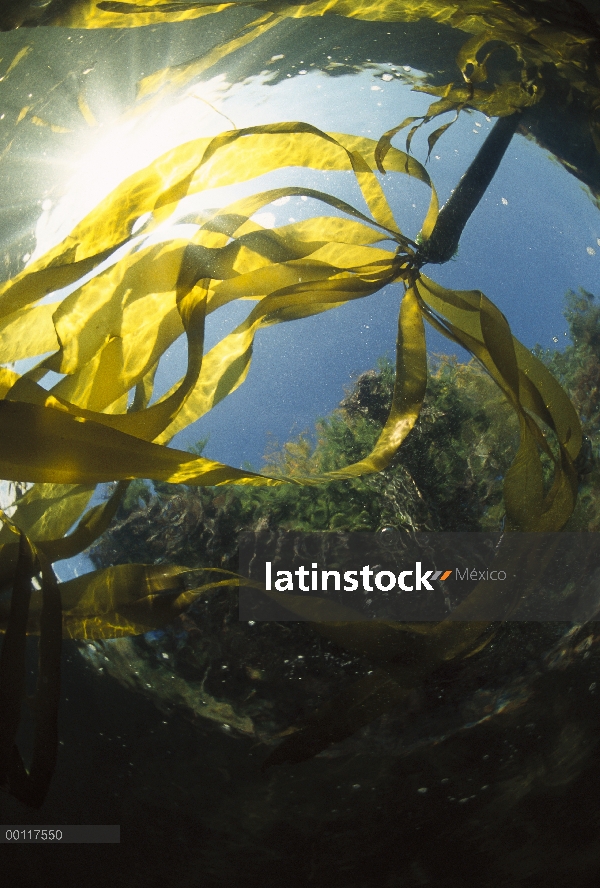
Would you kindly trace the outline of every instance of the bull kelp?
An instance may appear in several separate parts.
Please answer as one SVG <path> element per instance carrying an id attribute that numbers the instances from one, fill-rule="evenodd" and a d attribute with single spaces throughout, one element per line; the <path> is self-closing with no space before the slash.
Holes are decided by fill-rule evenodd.
<path id="1" fill-rule="evenodd" d="M 596 138 L 597 74 L 593 63 L 598 37 L 550 15 L 549 24 L 504 3 L 386 3 L 366 5 L 328 2 L 302 5 L 259 4 L 260 15 L 202 59 L 152 73 L 139 83 L 134 117 L 287 18 L 317 17 L 327 13 L 374 21 L 442 21 L 471 34 L 457 60 L 461 84 L 419 87 L 439 98 L 422 118 L 410 118 L 375 139 L 326 130 L 298 121 L 235 128 L 177 146 L 123 181 L 62 240 L 0 287 L 1 363 L 29 360 L 30 370 L 2 369 L 0 475 L 7 480 L 35 484 L 19 501 L 1 536 L 0 567 L 6 592 L 1 616 L 6 630 L 0 691 L 3 786 L 28 804 L 40 804 L 49 785 L 56 739 L 45 741 L 46 759 L 27 774 L 15 745 L 23 687 L 23 646 L 26 632 L 40 635 L 40 679 L 38 721 L 39 735 L 51 736 L 57 696 L 56 600 L 62 600 L 62 636 L 90 640 L 141 634 L 164 625 L 216 585 L 238 583 L 226 570 L 200 585 L 187 566 L 115 565 L 57 585 L 49 565 L 83 551 L 107 528 L 133 478 L 208 488 L 238 483 L 247 487 L 312 486 L 379 473 L 389 466 L 419 419 L 427 384 L 425 322 L 477 358 L 513 410 L 519 426 L 519 447 L 504 479 L 504 506 L 508 531 L 559 531 L 575 508 L 582 436 L 579 418 L 566 393 L 539 358 L 513 337 L 506 317 L 481 291 L 444 288 L 422 272 L 423 265 L 449 261 L 471 214 L 483 196 L 525 111 L 541 101 L 545 89 L 558 89 L 545 67 L 590 109 L 590 137 Z M 347 465 L 308 475 L 244 470 L 167 446 L 175 435 L 206 414 L 242 384 L 249 373 L 256 333 L 368 298 L 394 283 L 401 294 L 393 392 L 389 414 L 374 445 Z M 349 627 L 341 620 L 314 628 L 341 646 L 373 658 L 378 667 L 322 710 L 271 754 L 270 763 L 308 758 L 408 697 L 413 687 L 446 663 L 479 651 L 493 635 L 487 622 L 444 622 L 434 625 L 375 624 Z M 442 211 L 431 176 L 409 150 L 416 130 L 444 112 L 477 109 L 500 119 Z M 287 186 L 260 191 L 196 219 L 196 233 L 152 243 L 187 197 L 293 168 L 353 176 L 366 205 L 366 212 L 322 189 Z M 249 4 L 85 3 L 51 7 L 20 23 L 92 28 L 137 27 L 163 21 L 179 22 Z M 415 241 L 404 235 L 385 195 L 399 176 L 420 182 L 430 193 L 429 207 Z M 302 196 L 322 204 L 323 214 L 269 229 L 253 217 L 275 201 Z M 169 391 L 153 400 L 155 375 L 160 358 L 183 333 L 187 342 L 187 371 Z M 237 301 L 250 305 L 244 321 L 207 351 L 204 345 L 206 317 Z M 500 45 L 513 47 L 518 77 L 490 83 L 491 57 Z M 121 482 L 107 503 L 87 508 L 97 484 Z M 34 103 L 18 112 L 17 123 L 45 124 Z M 394 136 L 410 125 L 405 152 L 391 145 Z M 78 109 L 91 126 L 95 117 L 80 93 Z M 24 47 L 7 66 L 7 77 L 28 54 Z M 429 152 L 449 126 L 445 123 L 429 136 Z M 65 287 L 71 290 L 58 304 L 45 299 Z M 490 589 L 474 591 L 471 607 Z"/>

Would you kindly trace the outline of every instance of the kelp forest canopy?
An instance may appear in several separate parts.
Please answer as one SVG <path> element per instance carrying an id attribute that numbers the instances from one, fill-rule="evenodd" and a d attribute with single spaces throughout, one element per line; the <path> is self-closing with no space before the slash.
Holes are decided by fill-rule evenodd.
<path id="1" fill-rule="evenodd" d="M 460 36 L 452 81 L 416 81 L 413 89 L 432 96 L 427 112 L 421 117 L 399 114 L 396 126 L 371 138 L 351 132 L 330 132 L 299 120 L 230 128 L 177 145 L 127 177 L 71 228 L 70 233 L 0 284 L 0 478 L 29 487 L 15 503 L 0 532 L 1 624 L 6 632 L 0 667 L 0 783 L 30 804 L 43 797 L 54 766 L 47 737 L 55 737 L 60 637 L 98 639 L 140 634 L 171 620 L 210 589 L 237 583 L 237 576 L 222 570 L 199 586 L 186 565 L 116 564 L 58 584 L 50 565 L 84 551 L 108 528 L 132 479 L 211 488 L 229 485 L 306 488 L 381 473 L 396 459 L 419 419 L 427 388 L 426 327 L 432 328 L 477 358 L 516 419 L 520 442 L 504 477 L 503 499 L 507 531 L 559 531 L 576 508 L 583 437 L 579 415 L 561 384 L 541 360 L 513 336 L 507 318 L 481 291 L 446 289 L 422 270 L 452 258 L 469 217 L 485 193 L 515 132 L 531 133 L 589 188 L 595 199 L 600 193 L 597 156 L 600 145 L 600 23 L 585 3 L 504 0 L 339 2 L 328 0 L 305 4 L 274 2 L 208 4 L 154 0 L 136 3 L 55 0 L 44 4 L 15 3 L 0 13 L 1 27 L 94 29 L 155 28 L 205 17 L 224 22 L 227 35 L 202 56 L 145 74 L 123 119 L 136 120 L 202 77 L 218 63 L 249 51 L 268 32 L 302 20 L 333 16 L 362 22 L 441 26 Z M 315 316 L 376 294 L 393 284 L 399 296 L 395 377 L 389 412 L 373 445 L 342 466 L 296 473 L 248 471 L 168 446 L 175 435 L 204 416 L 242 384 L 251 368 L 255 335 L 275 326 Z M 393 701 L 446 660 L 465 656 L 480 648 L 490 633 L 484 624 L 443 622 L 420 631 L 399 623 L 370 628 L 364 638 L 336 624 L 335 641 L 369 652 L 380 645 L 381 666 L 360 693 L 372 702 L 350 721 L 355 727 Z M 426 162 L 410 152 L 418 129 L 427 127 L 429 155 L 462 112 L 479 111 L 498 120 L 442 210 Z M 194 233 L 163 237 L 170 220 L 191 196 L 297 168 L 353 178 L 363 201 L 359 207 L 323 189 L 286 184 L 255 192 L 190 219 Z M 40 634 L 39 740 L 29 774 L 13 751 L 22 697 L 22 659 L 25 634 Z M 390 206 L 389 191 L 410 179 L 428 191 L 429 203 L 414 241 L 404 233 L 402 216 Z M 290 197 L 308 197 L 320 213 L 273 228 L 259 223 L 259 211 Z M 181 336 L 187 342 L 187 368 L 167 393 L 155 393 L 155 379 L 160 360 Z M 243 320 L 211 348 L 205 348 L 205 321 L 212 313 L 234 303 L 248 308 Z M 61 137 L 69 128 L 47 116 L 46 98 L 33 97 L 14 114 L 14 127 L 35 126 Z M 556 106 L 578 126 L 577 148 L 551 143 L 545 121 Z M 33 46 L 25 45 L 3 62 L 2 91 L 13 85 Z M 303 757 L 300 730 L 275 760 Z M 93 127 L 95 119 L 82 86 L 77 93 L 77 112 Z M 109 500 L 89 506 L 98 484 L 118 482 Z"/>

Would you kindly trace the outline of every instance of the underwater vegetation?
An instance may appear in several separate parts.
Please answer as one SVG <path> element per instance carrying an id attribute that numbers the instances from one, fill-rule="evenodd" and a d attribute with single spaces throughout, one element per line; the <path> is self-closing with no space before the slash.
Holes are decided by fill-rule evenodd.
<path id="1" fill-rule="evenodd" d="M 496 386 L 473 359 L 465 365 L 442 357 L 430 369 L 426 398 L 416 427 L 391 465 L 379 474 L 312 487 L 286 486 L 271 488 L 232 487 L 226 490 L 133 482 L 119 508 L 116 520 L 89 553 L 97 568 L 129 561 L 237 569 L 238 535 L 245 531 L 380 531 L 391 528 L 418 531 L 497 531 L 503 522 L 502 478 L 518 445 L 518 423 Z M 339 671 L 346 675 L 346 687 L 373 669 L 373 661 L 328 642 L 302 623 L 258 624 L 250 628 L 237 620 L 237 597 L 224 588 L 197 604 L 156 639 L 125 639 L 116 645 L 98 642 L 92 655 L 85 649 L 86 658 L 164 706 L 174 697 L 188 699 L 194 688 L 203 703 L 193 709 L 200 717 L 226 723 L 243 734 L 255 734 L 269 747 L 327 698 L 344 690 Z M 392 363 L 381 359 L 376 369 L 360 374 L 337 410 L 317 423 L 316 438 L 303 434 L 266 453 L 266 471 L 296 474 L 328 470 L 344 464 L 376 440 L 388 414 L 394 379 Z M 590 362 L 598 361 L 600 314 L 591 293 L 567 293 L 566 308 L 571 344 L 564 350 L 537 350 L 549 366 L 561 363 L 561 379 L 572 400 L 597 398 L 597 390 L 588 384 Z M 596 415 L 584 424 L 589 461 L 579 463 L 579 499 L 566 529 L 598 531 L 597 455 L 600 444 L 600 417 Z M 285 680 L 300 658 L 302 680 L 292 692 Z M 334 738 L 331 732 L 321 737 L 322 749 Z M 162 677 L 165 650 L 170 660 Z M 221 679 L 226 664 L 227 682 Z"/>
<path id="2" fill-rule="evenodd" d="M 405 531 L 498 530 L 504 517 L 502 479 L 518 446 L 518 424 L 505 400 L 478 364 L 442 359 L 430 371 L 423 407 L 413 432 L 389 467 L 380 473 L 313 486 L 287 485 L 272 487 L 195 488 L 139 481 L 131 483 L 112 525 L 89 552 L 97 568 L 130 561 L 183 564 L 194 567 L 236 567 L 239 532 L 267 530 L 376 532 L 387 526 Z M 377 369 L 361 374 L 336 411 L 317 423 L 315 440 L 306 432 L 265 454 L 265 472 L 291 476 L 312 475 L 336 469 L 368 450 L 378 438 L 388 416 L 394 385 L 393 364 L 382 358 Z"/>
<path id="3" fill-rule="evenodd" d="M 92 640 L 138 635 L 167 624 L 214 588 L 238 584 L 231 567 L 234 536 L 252 513 L 276 522 L 294 500 L 300 525 L 307 528 L 446 527 L 451 511 L 467 530 L 504 520 L 508 531 L 559 531 L 575 511 L 582 468 L 580 408 L 587 423 L 591 406 L 569 400 L 572 367 L 531 352 L 513 337 L 506 317 L 480 290 L 449 290 L 424 274 L 423 265 L 446 262 L 454 253 L 471 214 L 483 196 L 525 111 L 542 99 L 550 65 L 561 84 L 588 104 L 590 135 L 598 144 L 597 32 L 566 27 L 550 2 L 530 15 L 514 3 L 383 3 L 256 4 L 261 16 L 206 58 L 153 73 L 139 83 L 137 113 L 205 71 L 217 60 L 248 44 L 284 18 L 333 14 L 380 21 L 441 20 L 470 34 L 457 60 L 460 84 L 420 87 L 437 98 L 423 119 L 409 118 L 377 140 L 346 133 L 330 133 L 299 121 L 245 127 L 181 144 L 123 181 L 60 242 L 0 286 L 0 477 L 32 484 L 0 531 L 0 624 L 5 632 L 0 664 L 0 786 L 33 807 L 44 801 L 56 756 L 61 637 Z M 373 296 L 389 284 L 397 284 L 400 301 L 395 362 L 363 380 L 337 416 L 323 422 L 315 450 L 304 440 L 290 444 L 261 471 L 244 470 L 167 446 L 176 434 L 204 415 L 245 382 L 257 331 L 326 312 L 354 300 Z M 411 689 L 443 664 L 473 654 L 492 637 L 490 625 L 474 622 L 412 626 L 390 623 L 349 630 L 342 621 L 313 627 L 342 648 L 376 658 L 379 666 L 284 741 L 268 761 L 303 760 L 410 695 Z M 84 551 L 105 532 L 123 505 L 149 496 L 140 479 L 153 479 L 160 499 L 166 484 L 195 488 L 195 507 L 216 575 L 195 585 L 193 559 L 184 552 L 177 563 L 107 563 L 85 576 L 58 584 L 50 565 Z M 197 220 L 195 235 L 147 244 L 189 195 L 293 167 L 354 175 L 368 213 L 322 190 L 284 186 L 252 194 Z M 444 112 L 477 109 L 499 119 L 447 204 L 441 211 L 430 173 L 409 151 L 414 132 Z M 20 14 L 3 26 L 134 27 L 222 12 L 234 4 L 78 2 L 44 5 L 43 14 Z M 28 772 L 15 745 L 24 693 L 25 634 L 40 635 L 35 752 Z M 385 195 L 391 179 L 407 176 L 429 188 L 430 202 L 417 242 L 404 235 Z M 320 203 L 324 214 L 269 230 L 252 219 L 257 212 L 280 198 L 302 195 Z M 428 375 L 425 323 L 468 351 L 483 370 L 443 363 Z M 187 369 L 170 391 L 153 400 L 156 368 L 165 351 L 183 334 L 187 342 Z M 248 314 L 234 331 L 205 352 L 204 320 L 218 308 L 241 300 L 248 304 Z M 487 63 L 500 43 L 513 48 L 519 77 L 489 84 Z M 87 508 L 98 483 L 118 482 L 107 502 Z M 393 136 L 410 125 L 405 152 L 391 145 Z M 39 120 L 33 106 L 23 109 L 17 122 Z M 450 125 L 446 122 L 429 136 L 429 151 Z M 58 304 L 45 298 L 67 286 L 72 290 Z M 33 368 L 18 374 L 10 365 L 27 358 Z M 481 398 L 467 405 L 460 388 Z M 445 478 L 437 497 L 427 486 Z M 376 418 L 364 399 L 380 404 Z M 9 67 L 14 69 L 27 52 L 22 49 Z M 550 23 L 536 14 L 548 5 Z M 224 488 L 220 504 L 212 488 Z M 587 372 L 595 373 L 591 352 Z"/>

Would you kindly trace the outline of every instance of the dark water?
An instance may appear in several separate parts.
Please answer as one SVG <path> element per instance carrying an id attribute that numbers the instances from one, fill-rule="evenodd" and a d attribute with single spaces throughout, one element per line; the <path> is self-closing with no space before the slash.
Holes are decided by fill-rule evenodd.
<path id="1" fill-rule="evenodd" d="M 15 884 L 34 885 L 60 879 L 62 884 L 160 884 L 255 885 L 284 880 L 289 885 L 457 885 L 562 884 L 593 885 L 597 876 L 599 770 L 595 753 L 599 724 L 597 708 L 598 638 L 590 627 L 557 644 L 557 630 L 532 625 L 503 634 L 485 662 L 439 678 L 435 685 L 420 690 L 405 712 L 390 714 L 312 761 L 262 774 L 263 747 L 254 739 L 166 705 L 162 712 L 144 695 L 90 669 L 71 648 L 64 658 L 64 700 L 61 711 L 61 754 L 50 794 L 40 811 L 32 814 L 16 802 L 3 798 L 4 823 L 119 823 L 122 829 L 120 846 L 6 847 L 2 856 Z M 285 639 L 290 651 L 309 650 L 304 639 Z M 499 691 L 497 678 L 507 682 Z"/>
<path id="2" fill-rule="evenodd" d="M 90 644 L 64 643 L 59 762 L 47 799 L 37 812 L 3 794 L 0 798 L 2 824 L 120 824 L 120 845 L 3 846 L 1 869 L 8 885 L 170 886 L 332 888 L 411 888 L 415 886 L 596 886 L 600 872 L 600 765 L 596 749 L 600 732 L 600 631 L 597 623 L 507 623 L 480 654 L 439 669 L 397 706 L 306 761 L 261 767 L 283 733 L 375 668 L 372 662 L 323 639 L 305 624 L 276 622 L 252 626 L 238 621 L 236 597 L 226 590 L 171 626 L 141 638 Z M 600 260 L 599 165 L 583 106 L 549 90 L 548 100 L 533 109 L 465 233 L 459 256 L 435 278 L 447 286 L 481 287 L 504 311 L 526 346 L 564 341 L 563 294 L 569 287 L 594 289 Z M 440 23 L 372 23 L 333 18 L 286 21 L 230 60 L 219 62 L 205 78 L 226 78 L 210 97 L 239 126 L 294 116 L 334 130 L 377 136 L 409 114 L 423 114 L 430 98 L 410 92 L 400 73 L 428 72 L 438 85 L 456 77 L 455 59 L 466 35 Z M 159 67 L 175 65 L 206 51 L 255 16 L 244 8 L 198 20 L 136 31 L 82 32 L 48 28 L 2 34 L 6 58 L 29 41 L 36 51 L 11 75 L 3 95 L 13 119 L 30 96 L 57 84 L 44 115 L 74 129 L 62 143 L 47 129 L 16 130 L 16 144 L 0 166 L 0 181 L 5 195 L 0 222 L 7 277 L 36 249 L 35 231 L 45 199 L 66 209 L 55 225 L 69 227 L 71 170 L 94 148 L 94 137 L 77 119 L 77 96 L 84 69 L 92 67 L 87 100 L 99 119 L 114 123 L 133 100 L 136 80 Z M 352 307 L 341 320 L 276 337 L 256 357 L 255 376 L 182 444 L 210 433 L 209 456 L 234 463 L 260 460 L 269 432 L 281 442 L 339 404 L 345 385 L 387 351 L 393 355 L 398 295 L 385 292 L 378 305 Z M 478 113 L 467 115 L 440 141 L 430 162 L 443 201 L 474 156 L 491 123 Z M 417 234 L 424 198 L 418 191 L 392 194 L 394 208 L 406 211 L 408 235 Z M 179 373 L 185 356 L 175 348 L 163 368 L 165 389 Z M 300 202 L 269 210 L 293 216 L 306 212 Z M 500 53 L 494 61 L 501 75 L 515 60 Z M 419 133 L 412 149 L 423 160 L 427 141 Z M 223 129 L 223 121 L 210 117 L 204 123 L 211 132 Z M 346 200 L 353 196 L 347 182 L 335 186 Z M 430 351 L 446 349 L 441 337 L 430 340 Z M 20 740 L 28 746 L 27 719 Z"/>

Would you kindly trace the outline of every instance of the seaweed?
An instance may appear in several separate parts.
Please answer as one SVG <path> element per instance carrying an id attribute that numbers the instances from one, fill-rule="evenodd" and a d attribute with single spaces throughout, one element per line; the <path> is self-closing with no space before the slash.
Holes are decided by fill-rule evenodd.
<path id="1" fill-rule="evenodd" d="M 482 295 L 443 290 L 421 274 L 417 247 L 401 234 L 373 171 L 375 142 L 325 133 L 305 124 L 293 123 L 249 128 L 186 144 L 129 179 L 78 225 L 68 238 L 3 287 L 1 310 L 6 324 L 32 325 L 36 302 L 52 288 L 73 280 L 94 267 L 115 247 L 131 244 L 122 260 L 77 288 L 51 316 L 35 316 L 38 326 L 52 322 L 60 349 L 21 376 L 4 370 L 5 396 L 0 405 L 4 433 L 0 448 L 0 472 L 10 480 L 91 486 L 106 481 L 142 478 L 204 486 L 232 483 L 280 485 L 287 481 L 311 485 L 378 472 L 389 465 L 418 418 L 425 393 L 426 375 L 423 317 L 472 350 L 508 396 L 521 422 L 521 444 L 504 483 L 508 521 L 515 527 L 560 527 L 573 509 L 572 460 L 579 452 L 578 421 L 572 406 L 542 364 L 521 347 L 520 364 L 528 372 L 527 414 L 519 397 L 517 352 L 504 317 Z M 258 329 L 318 313 L 372 293 L 396 279 L 405 283 L 399 319 L 395 382 L 390 413 L 369 455 L 315 476 L 293 478 L 239 470 L 163 445 L 180 429 L 200 416 L 242 383 L 249 369 L 253 339 Z M 200 188 L 209 174 L 211 184 L 236 180 L 242 150 L 248 176 L 290 164 L 353 170 L 373 220 L 336 198 L 306 188 L 304 193 L 343 212 L 346 218 L 319 218 L 267 232 L 250 220 L 254 211 L 275 199 L 302 189 L 278 189 L 247 198 L 212 215 L 190 242 L 132 249 L 130 226 L 145 212 L 153 212 L 153 229 L 178 200 Z M 143 566 L 122 565 L 62 584 L 64 634 L 71 637 L 100 638 L 139 633 L 170 617 L 215 583 L 201 585 L 196 591 L 166 590 L 185 567 L 159 572 Z M 188 371 L 174 389 L 149 407 L 157 358 L 173 338 L 159 322 L 169 312 L 177 314 L 188 341 Z M 244 322 L 204 356 L 204 316 L 234 298 L 254 298 L 263 294 Z M 536 480 L 542 470 L 536 443 L 546 441 L 530 414 L 536 415 L 555 431 L 561 456 L 555 463 L 555 484 L 547 494 Z M 387 154 L 387 165 L 422 180 L 431 188 L 432 198 L 422 233 L 435 237 L 438 203 L 428 175 L 416 160 L 394 149 Z M 51 369 L 65 375 L 49 392 L 38 384 Z M 129 413 L 117 412 L 133 386 L 136 395 Z M 68 494 L 53 507 L 57 512 L 75 503 Z M 393 253 L 372 245 L 391 240 L 397 246 Z M 327 244 L 329 262 L 312 258 Z M 21 357 L 29 357 L 35 338 L 26 340 Z M 13 520 L 25 534 L 18 505 Z M 152 325 L 148 324 L 148 305 L 156 306 Z M 362 247 L 362 263 L 355 265 L 357 248 Z M 94 524 L 88 512 L 79 526 Z M 472 647 L 471 633 L 465 633 L 464 645 Z M 160 303 L 154 297 L 159 283 L 162 287 Z M 549 387 L 555 399 L 546 406 Z M 216 583 L 236 582 L 230 575 Z"/>
<path id="2" fill-rule="evenodd" d="M 56 632 L 45 629 L 51 602 L 62 601 L 62 635 L 90 640 L 135 635 L 166 623 L 213 588 L 236 585 L 238 577 L 221 563 L 207 579 L 196 580 L 188 565 L 119 564 L 61 584 L 53 581 L 50 564 L 83 550 L 106 529 L 131 481 L 143 479 L 201 489 L 240 484 L 246 494 L 237 501 L 242 512 L 256 490 L 266 487 L 272 503 L 289 488 L 306 491 L 306 523 L 335 526 L 346 520 L 340 502 L 352 489 L 352 527 L 366 527 L 373 521 L 366 479 L 398 466 L 423 412 L 428 378 L 424 322 L 475 356 L 517 420 L 520 442 L 504 474 L 503 507 L 508 531 L 558 531 L 574 513 L 583 461 L 581 423 L 567 393 L 541 360 L 513 337 L 507 319 L 482 292 L 444 289 L 421 271 L 425 263 L 446 262 L 457 247 L 464 226 L 489 184 L 524 110 L 541 100 L 548 65 L 587 102 L 593 136 L 598 144 L 597 34 L 548 25 L 497 2 L 353 3 L 322 1 L 307 4 L 259 3 L 260 16 L 206 58 L 152 74 L 138 85 L 138 113 L 286 18 L 337 14 L 378 21 L 444 20 L 472 35 L 457 58 L 463 84 L 421 87 L 439 98 L 419 124 L 410 119 L 377 140 L 323 131 L 300 121 L 245 127 L 182 144 L 126 179 L 58 244 L 0 287 L 1 363 L 30 358 L 33 368 L 21 374 L 0 368 L 0 475 L 9 481 L 33 483 L 0 533 L 0 572 L 7 591 L 0 616 L 5 635 L 1 667 L 4 719 L 0 765 L 5 787 L 30 805 L 41 803 L 52 767 L 49 756 L 33 796 L 26 787 L 37 767 L 35 755 L 29 774 L 11 758 L 24 632 L 39 633 L 41 655 Z M 330 421 L 330 440 L 342 433 L 345 462 L 340 465 L 323 446 L 315 459 L 298 448 L 262 471 L 241 470 L 168 445 L 172 438 L 241 386 L 249 371 L 256 332 L 325 312 L 356 299 L 370 297 L 392 283 L 401 293 L 392 395 L 375 437 L 360 422 L 360 402 L 353 427 Z M 315 624 L 316 631 L 361 655 L 379 648 L 382 667 L 286 740 L 269 762 L 299 761 L 393 705 L 445 662 L 472 655 L 490 640 L 490 626 L 472 620 L 431 626 Z M 201 220 L 195 235 L 149 246 L 144 240 L 166 221 L 184 198 L 209 188 L 240 183 L 289 166 L 353 175 L 368 209 L 365 213 L 326 192 L 286 186 L 241 199 Z M 416 128 L 445 112 L 474 108 L 500 118 L 449 203 L 439 212 L 436 190 L 425 167 L 408 152 Z M 158 21 L 182 21 L 225 10 L 236 4 L 150 2 L 133 4 L 79 2 L 45 10 L 40 22 L 73 27 L 136 27 Z M 417 243 L 403 234 L 385 196 L 390 175 L 410 176 L 429 189 L 430 202 Z M 252 216 L 276 199 L 300 195 L 315 199 L 328 214 L 265 230 Z M 182 334 L 187 338 L 187 372 L 170 391 L 152 403 L 156 365 L 169 347 Z M 211 312 L 238 299 L 251 304 L 246 320 L 206 353 L 204 346 L 204 321 Z M 515 48 L 521 79 L 490 86 L 488 64 L 497 42 Z M 120 482 L 107 503 L 87 509 L 96 484 Z M 57 307 L 42 303 L 44 297 L 68 285 L 75 288 Z M 411 123 L 406 152 L 391 146 L 394 134 Z M 44 123 L 28 104 L 17 119 Z M 450 124 L 444 124 L 428 137 L 430 150 Z M 41 383 L 53 372 L 60 378 L 48 391 Z M 26 55 L 25 47 L 8 66 L 6 77 Z M 47 706 L 49 732 L 56 699 Z M 118 262 L 99 267 L 119 249 Z M 149 216 L 140 235 L 137 220 Z M 79 111 L 90 110 L 81 95 Z M 199 495 L 201 511 L 210 508 Z"/>

